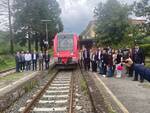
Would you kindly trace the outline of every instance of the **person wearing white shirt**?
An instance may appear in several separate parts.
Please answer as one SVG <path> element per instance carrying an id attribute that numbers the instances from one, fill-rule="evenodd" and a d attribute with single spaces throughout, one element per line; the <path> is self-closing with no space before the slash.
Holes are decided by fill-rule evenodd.
<path id="1" fill-rule="evenodd" d="M 29 52 L 28 50 L 27 53 L 25 55 L 26 68 L 26 69 L 28 72 L 31 68 L 31 63 L 32 57 L 30 53 Z"/>

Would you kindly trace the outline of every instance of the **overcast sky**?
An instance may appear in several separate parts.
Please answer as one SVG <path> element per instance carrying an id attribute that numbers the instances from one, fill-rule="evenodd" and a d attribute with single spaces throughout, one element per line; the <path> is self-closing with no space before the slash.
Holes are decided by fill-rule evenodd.
<path id="1" fill-rule="evenodd" d="M 93 11 L 96 6 L 97 6 L 100 1 L 106 2 L 105 1 L 107 0 L 57 0 L 60 5 L 60 6 L 62 10 L 62 12 L 61 16 L 64 26 L 64 32 L 74 32 L 79 34 L 85 29 L 88 24 L 90 20 L 93 20 Z M 4 26 L 7 22 L 8 24 L 8 20 L 5 16 L 0 18 L 0 30 L 4 30 L 5 27 Z M 121 2 L 130 4 L 133 3 L 134 0 L 118 0 Z M 135 0 L 138 1 L 140 0 Z M 0 10 L 1 12 L 1 8 Z M 1 0 L 0 1 L 1 3 Z"/>
<path id="2" fill-rule="evenodd" d="M 61 16 L 64 26 L 64 32 L 74 32 L 80 34 L 86 27 L 89 22 L 89 21 L 93 19 L 93 11 L 94 9 L 100 1 L 104 1 L 104 2 L 107 0 L 57 0 L 59 3 L 62 10 L 62 12 Z M 133 3 L 134 0 L 118 0 L 121 2 L 130 4 Z"/>

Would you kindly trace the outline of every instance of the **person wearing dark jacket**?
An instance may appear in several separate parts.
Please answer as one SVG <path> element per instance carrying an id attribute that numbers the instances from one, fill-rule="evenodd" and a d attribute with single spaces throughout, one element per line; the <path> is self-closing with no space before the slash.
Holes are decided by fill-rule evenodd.
<path id="1" fill-rule="evenodd" d="M 98 66 L 99 70 L 99 74 L 102 74 L 102 66 L 101 57 L 103 49 L 104 48 L 99 48 L 98 52 L 97 53 Z"/>
<path id="2" fill-rule="evenodd" d="M 104 49 L 101 55 L 102 69 L 102 75 L 105 76 L 106 76 L 107 70 L 108 59 L 108 55 L 105 49 Z"/>
<path id="3" fill-rule="evenodd" d="M 50 58 L 50 54 L 48 52 L 47 50 L 44 56 L 45 64 L 45 68 L 48 69 L 49 69 Z"/>
<path id="4" fill-rule="evenodd" d="M 118 49 L 117 59 L 116 60 L 116 64 L 120 64 L 121 63 L 122 55 L 121 51 L 119 50 Z"/>
<path id="5" fill-rule="evenodd" d="M 20 55 L 21 60 L 20 69 L 22 71 L 26 70 L 25 69 L 25 54 L 23 50 Z"/>
<path id="6" fill-rule="evenodd" d="M 133 49 L 130 49 L 129 52 L 128 57 L 130 57 L 133 61 Z M 133 77 L 133 68 L 131 67 L 129 67 L 129 77 Z"/>
<path id="7" fill-rule="evenodd" d="M 93 51 L 91 58 L 92 66 L 92 72 L 97 72 L 97 56 L 96 51 Z"/>
<path id="8" fill-rule="evenodd" d="M 136 45 L 133 51 L 133 62 L 137 64 L 143 64 L 144 66 L 144 54 L 142 49 L 138 47 L 140 46 Z M 133 81 L 138 81 L 138 73 L 135 72 L 135 75 Z M 144 78 L 143 80 L 143 76 L 140 76 L 140 82 L 143 82 Z"/>
<path id="9" fill-rule="evenodd" d="M 89 70 L 90 68 L 90 53 L 88 49 L 87 51 L 86 47 L 83 52 L 83 56 L 84 66 L 85 70 Z"/>
<path id="10" fill-rule="evenodd" d="M 33 72 L 35 70 L 37 70 L 37 66 L 38 54 L 36 52 L 35 50 L 32 54 L 32 65 L 33 63 L 32 68 Z"/>
<path id="11" fill-rule="evenodd" d="M 16 65 L 16 72 L 20 72 L 20 65 L 21 59 L 20 54 L 21 53 L 17 52 L 15 57 Z"/>
<path id="12" fill-rule="evenodd" d="M 145 79 L 150 82 L 150 68 L 146 68 L 145 66 L 141 64 L 137 64 L 132 61 L 131 58 L 128 59 L 124 62 L 126 62 L 125 65 L 129 67 L 132 67 L 135 71 L 137 73 L 141 76 L 144 78 L 142 79 Z"/>
<path id="13" fill-rule="evenodd" d="M 107 62 L 108 60 L 107 69 L 107 73 L 108 75 L 106 76 L 111 77 L 113 76 L 113 57 L 111 51 L 108 53 L 108 58 Z"/>

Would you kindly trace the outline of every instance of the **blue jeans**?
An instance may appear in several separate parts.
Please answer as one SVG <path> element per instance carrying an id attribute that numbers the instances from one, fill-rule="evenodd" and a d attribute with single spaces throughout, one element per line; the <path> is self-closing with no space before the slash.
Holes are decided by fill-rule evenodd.
<path id="1" fill-rule="evenodd" d="M 103 62 L 102 65 L 102 74 L 106 75 L 107 71 L 107 68 L 105 64 Z"/>
<path id="2" fill-rule="evenodd" d="M 112 77 L 113 75 L 113 66 L 108 66 L 108 70 L 107 71 L 108 77 Z"/>
<path id="3" fill-rule="evenodd" d="M 102 63 L 101 61 L 97 62 L 100 64 L 98 64 L 99 70 L 99 74 L 103 74 Z"/>

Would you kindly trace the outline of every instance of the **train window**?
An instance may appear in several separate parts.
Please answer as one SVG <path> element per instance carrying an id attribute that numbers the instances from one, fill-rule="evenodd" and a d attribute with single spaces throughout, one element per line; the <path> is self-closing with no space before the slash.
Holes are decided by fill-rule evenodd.
<path id="1" fill-rule="evenodd" d="M 74 35 L 70 34 L 65 35 L 67 34 L 64 35 L 60 34 L 62 35 L 58 35 L 58 52 L 61 51 L 66 51 L 67 50 L 72 52 L 73 50 L 73 36 Z"/>

